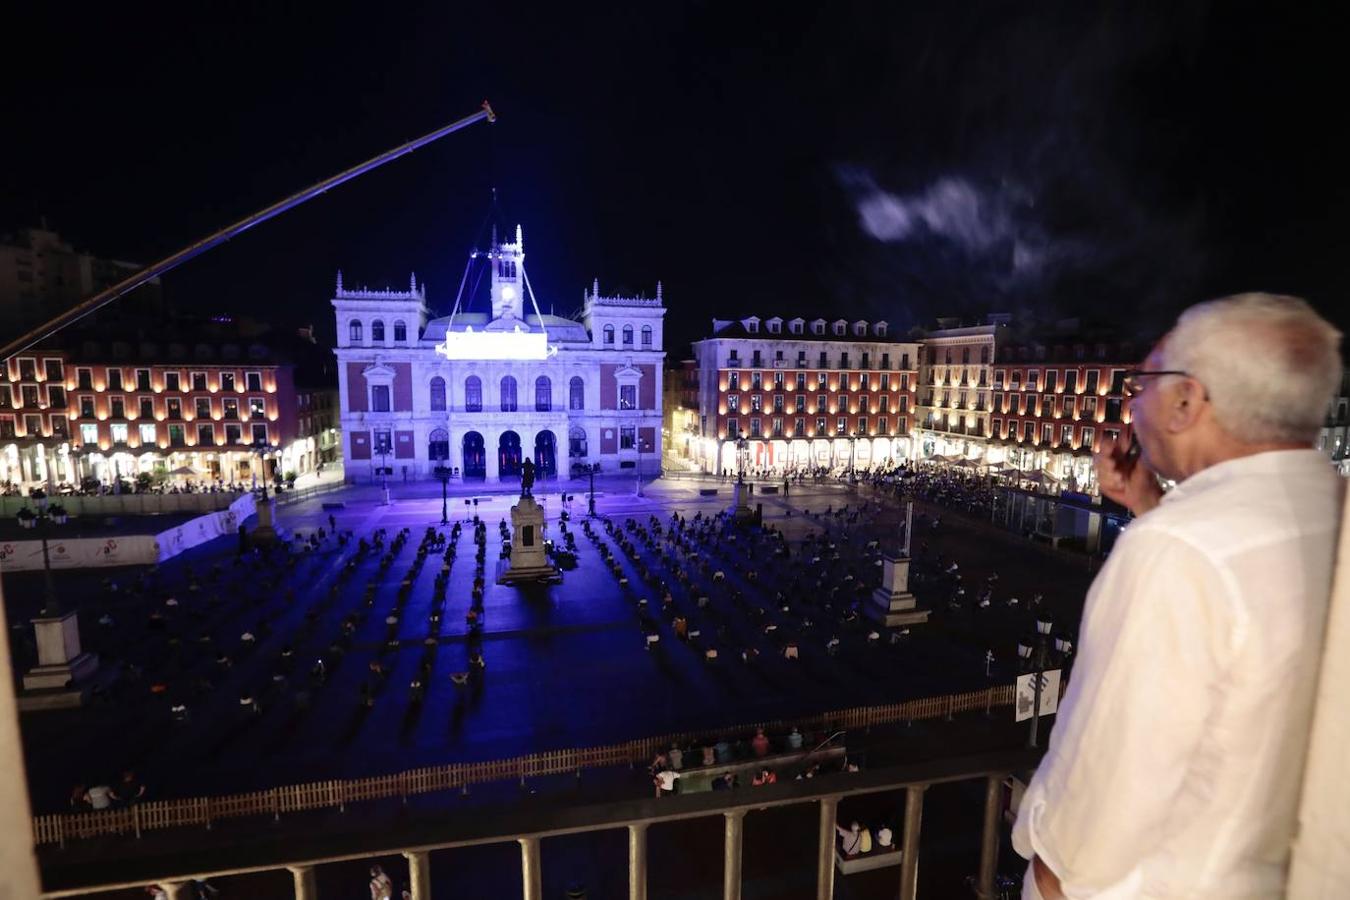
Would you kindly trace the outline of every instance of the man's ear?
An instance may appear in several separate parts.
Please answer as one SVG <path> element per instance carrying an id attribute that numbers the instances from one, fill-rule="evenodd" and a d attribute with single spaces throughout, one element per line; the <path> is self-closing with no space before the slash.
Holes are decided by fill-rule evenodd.
<path id="1" fill-rule="evenodd" d="M 1167 419 L 1169 430 L 1176 432 L 1188 430 L 1200 420 L 1207 400 L 1204 388 L 1197 382 L 1191 379 L 1186 379 L 1176 386 L 1168 398 Z"/>

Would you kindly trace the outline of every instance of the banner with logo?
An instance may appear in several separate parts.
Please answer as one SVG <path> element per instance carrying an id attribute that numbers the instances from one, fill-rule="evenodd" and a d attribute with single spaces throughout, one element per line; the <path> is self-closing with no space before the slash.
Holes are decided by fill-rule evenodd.
<path id="1" fill-rule="evenodd" d="M 244 494 L 225 510 L 200 516 L 180 525 L 157 534 L 129 534 L 96 538 L 48 539 L 48 553 L 52 569 L 73 569 L 155 564 L 215 538 L 237 533 L 238 525 L 256 512 L 253 495 Z M 42 541 L 0 541 L 0 567 L 7 571 L 39 571 L 43 569 Z"/>
<path id="2" fill-rule="evenodd" d="M 1057 712 L 1060 690 L 1061 670 L 1056 669 L 1047 671 L 1041 674 L 1040 716 L 1052 715 Z M 1035 694 L 1034 674 L 1026 674 L 1018 677 L 1016 685 L 1015 721 L 1019 722 L 1032 719 Z"/>

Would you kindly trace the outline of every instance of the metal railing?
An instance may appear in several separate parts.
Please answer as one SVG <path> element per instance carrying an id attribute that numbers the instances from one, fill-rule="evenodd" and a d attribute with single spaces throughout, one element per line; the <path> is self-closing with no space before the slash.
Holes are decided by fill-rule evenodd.
<path id="1" fill-rule="evenodd" d="M 689 745 L 715 734 L 752 733 L 759 727 L 766 731 L 859 729 L 931 719 L 1011 705 L 1016 695 L 1014 685 L 1002 685 L 977 691 L 918 699 L 894 704 L 843 709 L 797 719 L 753 723 L 709 731 L 681 732 L 598 747 L 559 750 L 507 759 L 427 767 L 360 779 L 335 779 L 222 796 L 186 798 L 140 803 L 121 809 L 34 816 L 33 823 L 34 843 L 65 845 L 67 840 L 119 834 L 140 836 L 146 831 L 187 826 L 211 828 L 213 822 L 237 817 L 271 816 L 316 809 L 345 810 L 346 803 L 407 797 L 440 791 L 465 790 L 476 784 L 580 772 L 584 769 L 645 764 L 658 751 L 674 745 Z"/>
<path id="2" fill-rule="evenodd" d="M 543 900 L 541 840 L 625 827 L 628 833 L 628 897 L 646 900 L 648 884 L 647 834 L 649 826 L 723 815 L 723 900 L 742 898 L 742 847 L 746 815 L 769 809 L 810 803 L 817 806 L 816 899 L 833 900 L 836 875 L 836 825 L 840 800 L 904 790 L 904 815 L 897 857 L 900 900 L 915 900 L 925 793 L 930 786 L 981 779 L 984 785 L 975 892 L 983 900 L 992 900 L 998 860 L 1004 785 L 1010 775 L 1035 767 L 1040 751 L 1012 749 L 865 771 L 787 781 L 746 792 L 699 792 L 689 795 L 575 807 L 568 812 L 565 824 L 554 818 L 553 827 L 541 827 L 538 809 L 499 809 L 483 822 L 446 821 L 405 834 L 373 828 L 357 845 L 348 840 L 342 850 L 315 857 L 313 849 L 297 857 L 287 853 L 284 839 L 271 841 L 283 851 L 235 854 L 229 866 L 205 871 L 193 868 L 193 856 L 170 852 L 154 859 L 155 882 L 166 887 L 172 897 L 186 896 L 192 880 L 287 869 L 291 873 L 296 900 L 313 900 L 318 896 L 315 866 L 401 854 L 407 859 L 412 900 L 431 900 L 430 855 L 433 851 L 514 842 L 519 844 L 523 900 Z M 147 883 L 119 872 L 114 881 L 54 867 L 48 871 L 46 898 L 81 896 L 89 892 L 135 888 Z"/>

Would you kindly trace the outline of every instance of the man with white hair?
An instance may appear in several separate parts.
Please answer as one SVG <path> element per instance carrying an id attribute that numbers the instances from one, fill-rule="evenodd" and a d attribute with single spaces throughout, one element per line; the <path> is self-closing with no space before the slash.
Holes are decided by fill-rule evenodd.
<path id="1" fill-rule="evenodd" d="M 1024 795 L 1013 835 L 1015 849 L 1030 860 L 1023 897 L 1116 900 L 1127 898 L 1282 898 L 1314 696 L 1341 509 L 1342 484 L 1323 455 L 1311 448 L 1341 375 L 1340 334 L 1300 299 L 1248 293 L 1189 308 L 1125 383 L 1138 452 L 1109 442 L 1097 449 L 1096 464 L 1102 492 L 1136 513 L 1088 593 L 1079 636 L 1080 653 L 1045 758 Z M 1158 479 L 1176 483 L 1165 494 Z"/>

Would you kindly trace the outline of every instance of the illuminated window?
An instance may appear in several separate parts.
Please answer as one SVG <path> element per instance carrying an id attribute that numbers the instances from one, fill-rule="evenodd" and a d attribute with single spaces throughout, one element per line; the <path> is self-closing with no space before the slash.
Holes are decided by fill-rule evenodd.
<path id="1" fill-rule="evenodd" d="M 841 435 L 845 435 L 847 432 L 847 418 L 842 416 L 837 418 L 836 425 L 836 434 Z"/>
<path id="2" fill-rule="evenodd" d="M 138 426 L 139 439 L 141 443 L 148 446 L 156 443 L 156 426 L 152 423 L 143 423 Z"/>
<path id="3" fill-rule="evenodd" d="M 543 412 L 551 411 L 552 404 L 551 389 L 551 379 L 542 375 L 536 378 L 535 387 L 535 410 Z"/>
<path id="4" fill-rule="evenodd" d="M 622 426 L 620 429 L 620 449 L 625 450 L 631 450 L 636 448 L 636 430 L 634 426 Z"/>
<path id="5" fill-rule="evenodd" d="M 232 397 L 227 397 L 222 400 L 222 418 L 229 420 L 237 420 L 239 417 L 239 403 L 238 398 Z"/>
<path id="6" fill-rule="evenodd" d="M 465 409 L 469 412 L 481 412 L 483 407 L 481 379 L 477 376 L 469 376 L 465 382 Z"/>
<path id="7" fill-rule="evenodd" d="M 569 409 L 574 410 L 584 410 L 584 381 L 578 376 L 573 376 L 569 382 Z"/>
<path id="8" fill-rule="evenodd" d="M 93 445 L 98 443 L 98 428 L 96 424 L 90 423 L 83 423 L 80 427 L 81 443 Z"/>
<path id="9" fill-rule="evenodd" d="M 445 411 L 446 407 L 446 388 L 444 379 L 438 376 L 432 379 L 430 385 L 430 409 L 433 411 Z"/>
<path id="10" fill-rule="evenodd" d="M 619 390 L 619 408 L 622 410 L 631 410 L 637 408 L 637 404 L 636 385 L 620 385 Z"/>
<path id="11" fill-rule="evenodd" d="M 513 412 L 517 410 L 517 383 L 515 377 L 507 375 L 503 377 L 500 382 L 500 409 L 504 412 Z"/>

